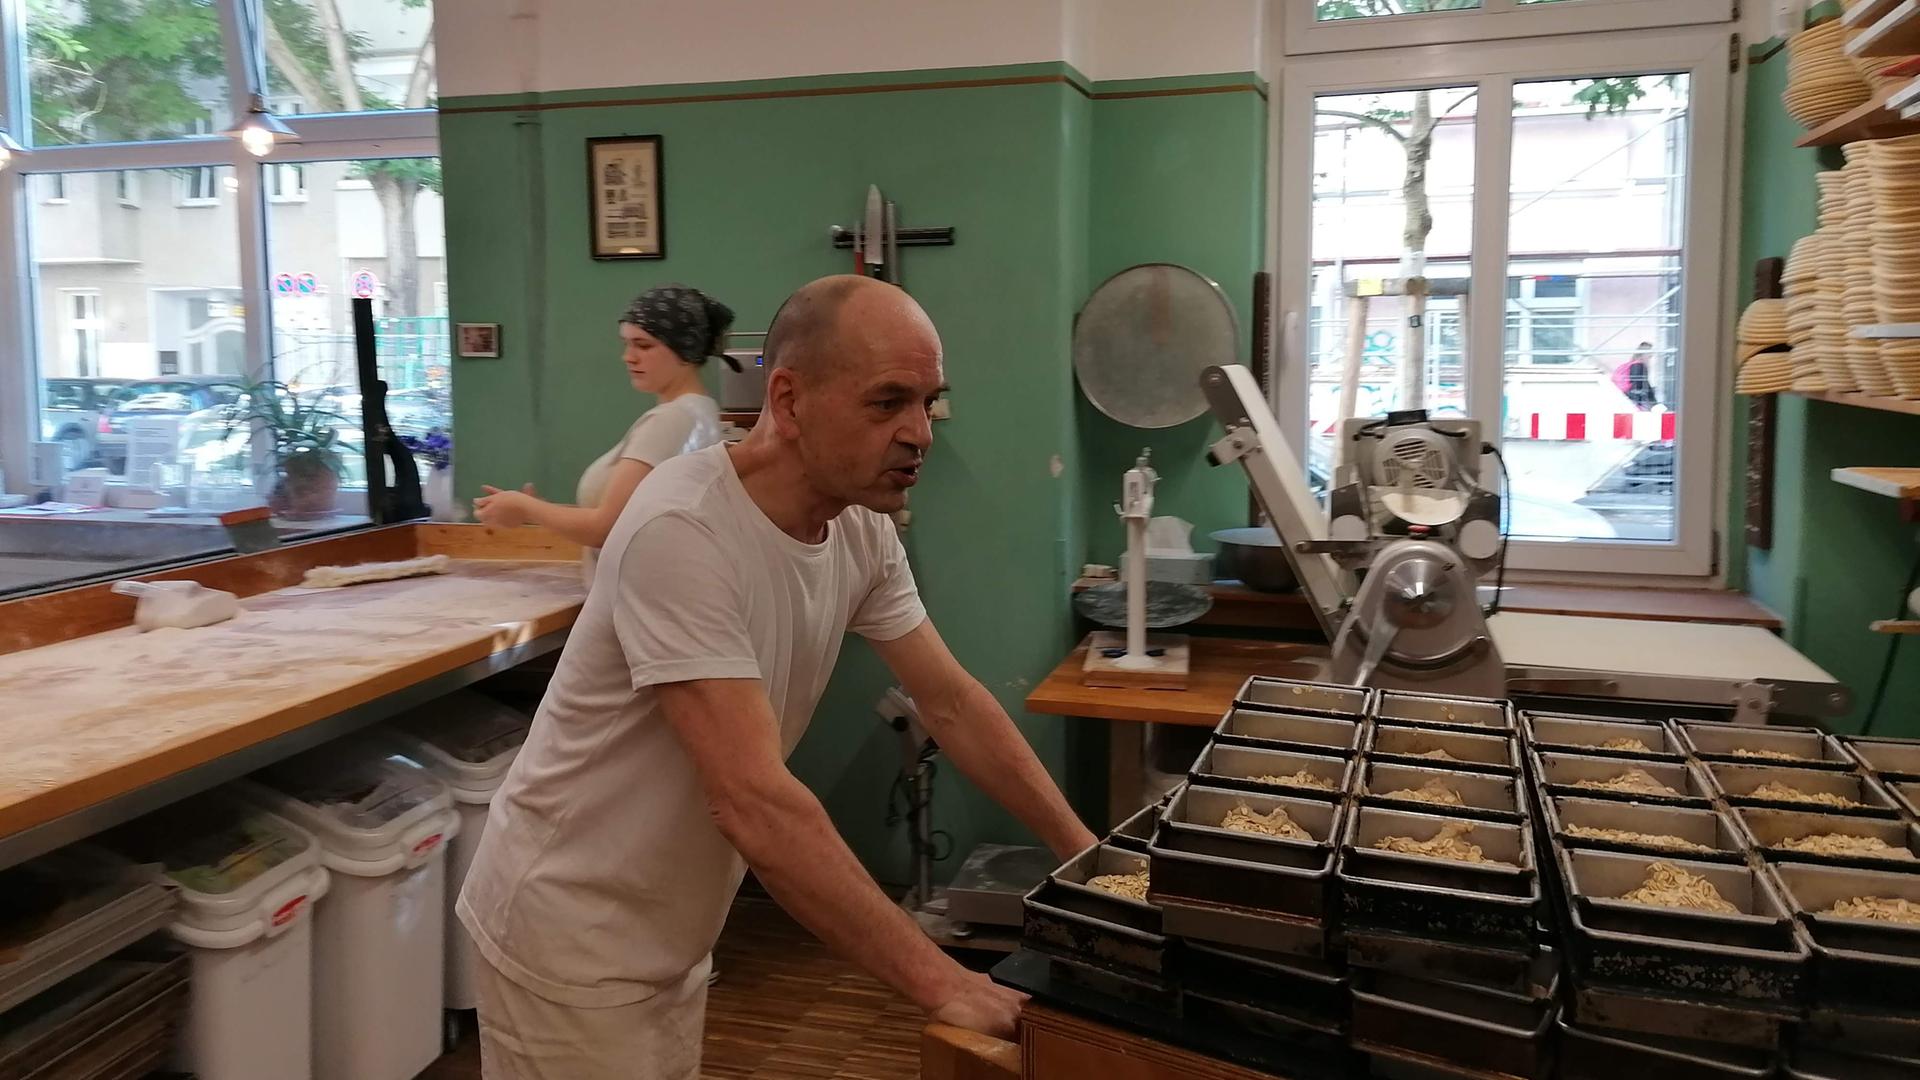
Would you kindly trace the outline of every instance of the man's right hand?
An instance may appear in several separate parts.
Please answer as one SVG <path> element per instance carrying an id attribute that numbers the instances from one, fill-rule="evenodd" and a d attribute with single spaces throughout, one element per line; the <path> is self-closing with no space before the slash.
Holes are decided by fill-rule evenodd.
<path id="1" fill-rule="evenodd" d="M 985 975 L 968 972 L 957 991 L 930 1014 L 934 1021 L 1009 1040 L 1015 1037 L 1017 1019 L 1028 996 L 994 983 Z"/>

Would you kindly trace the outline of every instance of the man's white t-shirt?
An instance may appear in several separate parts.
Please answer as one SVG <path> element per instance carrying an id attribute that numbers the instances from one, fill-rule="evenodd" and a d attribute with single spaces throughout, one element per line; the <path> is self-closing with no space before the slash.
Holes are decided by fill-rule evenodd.
<path id="1" fill-rule="evenodd" d="M 655 697 L 659 684 L 709 679 L 760 679 L 779 723 L 782 754 L 790 753 L 807 727 L 849 630 L 874 640 L 896 640 L 926 620 L 902 545 L 889 519 L 860 507 L 850 508 L 833 520 L 825 542 L 805 545 L 777 528 L 748 496 L 723 445 L 666 460 L 642 483 L 610 536 L 595 580 L 525 744 L 493 802 L 484 836 L 456 908 L 484 957 L 515 982 L 557 1003 L 582 1007 L 612 1006 L 641 1000 L 679 979 L 712 950 L 746 866 L 710 818 L 700 779 Z"/>

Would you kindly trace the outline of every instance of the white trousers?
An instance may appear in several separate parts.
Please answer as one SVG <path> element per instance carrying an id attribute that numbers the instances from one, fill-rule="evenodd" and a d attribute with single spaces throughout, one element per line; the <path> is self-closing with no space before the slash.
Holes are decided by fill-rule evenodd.
<path id="1" fill-rule="evenodd" d="M 710 956 L 677 983 L 640 1002 L 604 1008 L 582 1008 L 555 1003 L 514 982 L 482 958 L 476 966 L 483 1077 L 487 1080 L 699 1080 Z"/>

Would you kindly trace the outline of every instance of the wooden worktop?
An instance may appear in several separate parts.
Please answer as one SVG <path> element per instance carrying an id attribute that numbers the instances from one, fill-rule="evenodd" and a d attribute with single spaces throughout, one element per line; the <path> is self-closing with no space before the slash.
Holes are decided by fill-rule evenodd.
<path id="1" fill-rule="evenodd" d="M 258 555 L 219 560 L 154 577 L 188 577 L 243 595 L 241 615 L 219 626 L 140 633 L 129 627 L 133 602 L 92 587 L 0 604 L 0 702 L 7 703 L 0 724 L 0 838 L 50 821 L 572 626 L 584 597 L 576 549 L 534 529 L 502 533 L 478 527 L 414 525 L 295 545 Z M 290 587 L 309 567 L 444 553 L 455 557 L 451 574 L 323 590 Z"/>
<path id="2" fill-rule="evenodd" d="M 1241 685 L 1252 675 L 1298 678 L 1317 678 L 1327 648 L 1320 646 L 1195 636 L 1191 638 L 1189 686 L 1184 690 L 1152 690 L 1088 687 L 1081 680 L 1087 645 L 1086 639 L 1056 667 L 1026 699 L 1025 708 L 1031 713 L 1211 727 L 1219 723 Z"/>

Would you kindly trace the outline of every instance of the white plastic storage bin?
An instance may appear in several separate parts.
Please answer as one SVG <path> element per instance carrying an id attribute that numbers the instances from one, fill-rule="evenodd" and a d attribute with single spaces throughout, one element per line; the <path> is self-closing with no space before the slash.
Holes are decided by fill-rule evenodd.
<path id="1" fill-rule="evenodd" d="M 154 868 L 156 880 L 178 887 L 181 902 L 170 934 L 191 949 L 190 1007 L 176 1066 L 205 1080 L 308 1080 L 313 1072 L 312 996 L 313 910 L 330 885 L 315 839 L 303 829 L 222 789 L 183 801 L 116 829 L 104 838 L 107 844 Z"/>
<path id="2" fill-rule="evenodd" d="M 333 873 L 332 895 L 314 918 L 314 1080 L 410 1080 L 441 1054 L 445 849 L 460 825 L 445 784 L 381 740 L 355 739 L 323 747 L 256 773 L 240 786 L 264 805 L 310 830 L 320 845 L 322 864 Z"/>
<path id="3" fill-rule="evenodd" d="M 445 934 L 446 1008 L 460 1010 L 477 1008 L 476 966 L 479 957 L 468 932 L 451 912 L 485 829 L 490 802 L 528 735 L 532 718 L 511 706 L 474 691 L 462 689 L 394 720 L 389 730 L 396 743 L 448 785 L 460 820 L 459 832 L 449 845 L 447 858 Z"/>

